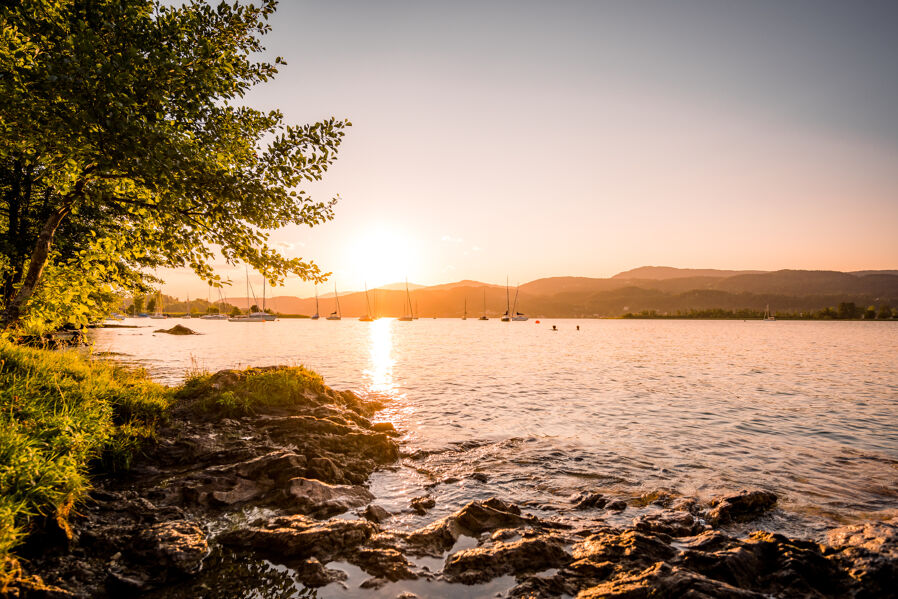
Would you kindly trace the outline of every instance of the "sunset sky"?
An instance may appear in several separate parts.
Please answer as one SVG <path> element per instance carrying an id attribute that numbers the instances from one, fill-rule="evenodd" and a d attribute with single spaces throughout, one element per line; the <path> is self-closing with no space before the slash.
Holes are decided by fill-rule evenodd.
<path id="1" fill-rule="evenodd" d="M 245 102 L 259 108 L 280 108 L 290 122 L 303 123 L 337 115 L 353 121 L 337 162 L 321 184 L 307 188 L 322 199 L 340 193 L 335 221 L 316 228 L 287 228 L 272 235 L 288 254 L 316 260 L 344 291 L 401 280 L 430 285 L 467 278 L 512 283 L 559 275 L 606 276 L 640 265 L 768 269 L 792 268 L 848 270 L 898 268 L 898 2 L 330 2 L 283 1 L 273 21 L 267 50 L 288 60 L 277 79 L 251 92 Z M 167 273 L 166 294 L 206 296 L 204 283 L 184 273 Z M 312 286 L 293 281 L 276 294 L 311 295 Z M 243 267 L 230 273 L 242 295 Z"/>

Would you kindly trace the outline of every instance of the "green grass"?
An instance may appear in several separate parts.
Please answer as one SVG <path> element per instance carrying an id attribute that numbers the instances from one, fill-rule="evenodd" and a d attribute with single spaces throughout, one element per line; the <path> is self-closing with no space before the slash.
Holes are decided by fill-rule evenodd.
<path id="1" fill-rule="evenodd" d="M 75 351 L 57 352 L 19 347 L 0 339 L 0 588 L 18 567 L 10 552 L 34 526 L 53 517 L 64 530 L 69 510 L 89 490 L 88 469 L 92 467 L 105 471 L 129 468 L 132 457 L 143 441 L 153 437 L 158 420 L 164 416 L 171 402 L 172 391 L 149 380 L 144 373 L 126 369 L 105 361 L 93 360 Z"/>
<path id="2" fill-rule="evenodd" d="M 196 413 L 208 413 L 226 416 L 240 416 L 254 413 L 258 407 L 295 405 L 306 403 L 307 392 L 323 393 L 326 387 L 321 376 L 301 366 L 272 369 L 251 368 L 241 371 L 213 374 L 198 372 L 192 373 L 175 395 L 179 403 Z"/>

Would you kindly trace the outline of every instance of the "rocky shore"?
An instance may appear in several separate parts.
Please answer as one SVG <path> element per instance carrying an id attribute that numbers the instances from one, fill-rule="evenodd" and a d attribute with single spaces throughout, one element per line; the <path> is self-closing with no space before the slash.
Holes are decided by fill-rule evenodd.
<path id="1" fill-rule="evenodd" d="M 276 597 L 317 596 L 316 588 L 336 589 L 350 596 L 421 597 L 425 596 L 594 597 L 889 597 L 898 594 L 898 519 L 833 529 L 824 544 L 760 531 L 739 538 L 727 532 L 730 522 L 746 522 L 776 507 L 776 495 L 759 490 L 719 497 L 706 504 L 686 498 L 659 497 L 651 513 L 643 513 L 624 526 L 606 524 L 603 513 L 626 514 L 628 506 L 619 499 L 586 492 L 555 508 L 557 515 L 536 517 L 503 497 L 473 502 L 414 531 L 390 527 L 394 516 L 378 504 L 366 485 L 371 472 L 400 460 L 398 434 L 391 424 L 372 420 L 383 405 L 325 387 L 307 390 L 289 404 L 260 406 L 234 412 L 196 410 L 205 397 L 187 398 L 148 450 L 126 474 L 96 479 L 88 501 L 77 507 L 68 521 L 50 523 L 19 549 L 24 572 L 0 597 Z M 209 378 L 204 391 L 225 394 L 252 371 L 223 371 Z M 440 498 L 410 497 L 408 510 L 425 515 Z"/>

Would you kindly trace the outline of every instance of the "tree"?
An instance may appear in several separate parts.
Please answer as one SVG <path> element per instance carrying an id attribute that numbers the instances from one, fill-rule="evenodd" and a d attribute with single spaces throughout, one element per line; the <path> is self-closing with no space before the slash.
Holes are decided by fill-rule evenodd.
<path id="1" fill-rule="evenodd" d="M 135 295 L 132 301 L 133 313 L 142 313 L 145 301 L 145 297 L 142 295 Z"/>
<path id="2" fill-rule="evenodd" d="M 236 306 L 233 306 L 230 311 L 230 316 L 238 316 L 241 314 L 241 310 Z"/>
<path id="3" fill-rule="evenodd" d="M 838 317 L 841 319 L 848 319 L 857 318 L 859 314 L 859 311 L 854 302 L 841 302 L 838 307 Z"/>
<path id="4" fill-rule="evenodd" d="M 865 319 L 875 319 L 876 317 L 876 310 L 875 306 L 870 305 L 872 306 L 868 306 L 864 312 L 863 317 Z"/>
<path id="5" fill-rule="evenodd" d="M 889 319 L 892 315 L 892 311 L 891 307 L 887 304 L 883 304 L 879 306 L 878 318 L 883 319 Z"/>
<path id="6" fill-rule="evenodd" d="M 249 313 L 256 313 L 261 312 L 261 311 L 258 305 L 254 304 L 249 308 Z"/>
<path id="7" fill-rule="evenodd" d="M 146 292 L 156 280 L 144 273 L 157 266 L 190 267 L 205 281 L 221 285 L 211 266 L 218 253 L 231 264 L 244 260 L 277 285 L 289 272 L 320 283 L 326 276 L 313 262 L 282 256 L 267 244 L 267 230 L 291 224 L 314 226 L 332 218 L 335 199 L 317 203 L 296 186 L 321 178 L 333 161 L 349 122 L 333 118 L 309 125 L 288 125 L 279 111 L 262 112 L 238 104 L 249 89 L 274 77 L 282 60 L 255 62 L 275 6 L 274 0 L 262 0 L 261 5 L 211 5 L 195 0 L 181 7 L 158 6 L 151 0 L 25 0 L 0 7 L 0 232 L 0 304 L 3 328 L 19 323 L 51 276 L 70 281 L 82 271 L 77 261 L 83 251 L 94 256 L 92 286 L 99 285 L 113 293 L 125 290 Z M 92 299 L 84 314 L 103 303 Z"/>

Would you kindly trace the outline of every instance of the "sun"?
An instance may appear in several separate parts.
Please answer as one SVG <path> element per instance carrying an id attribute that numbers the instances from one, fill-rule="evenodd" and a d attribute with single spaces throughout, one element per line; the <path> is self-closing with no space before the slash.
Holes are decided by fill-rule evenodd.
<path id="1" fill-rule="evenodd" d="M 349 260 L 355 278 L 365 282 L 371 288 L 404 280 L 409 274 L 415 260 L 415 252 L 409 236 L 396 228 L 377 226 L 362 233 L 351 246 Z"/>

